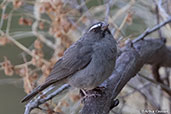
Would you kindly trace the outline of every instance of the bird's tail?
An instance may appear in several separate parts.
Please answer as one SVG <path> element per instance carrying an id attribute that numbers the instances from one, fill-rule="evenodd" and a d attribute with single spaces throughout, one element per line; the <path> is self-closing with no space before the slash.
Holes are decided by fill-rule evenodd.
<path id="1" fill-rule="evenodd" d="M 52 80 L 47 82 L 46 82 L 43 84 L 37 87 L 30 93 L 21 100 L 22 103 L 30 100 L 39 93 L 43 90 L 48 87 L 52 84 L 56 83 L 58 81 L 54 80 Z"/>

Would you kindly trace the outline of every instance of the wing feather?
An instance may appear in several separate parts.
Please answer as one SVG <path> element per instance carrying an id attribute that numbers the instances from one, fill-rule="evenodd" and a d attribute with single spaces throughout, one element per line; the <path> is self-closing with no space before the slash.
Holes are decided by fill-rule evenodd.
<path id="1" fill-rule="evenodd" d="M 90 63 L 91 59 L 91 57 L 93 50 L 91 45 L 84 45 L 80 42 L 78 41 L 68 49 L 65 52 L 63 57 L 57 61 L 52 70 L 50 75 L 47 78 L 44 84 L 41 85 L 37 87 L 29 94 L 22 99 L 22 102 L 24 102 L 29 100 L 35 96 L 40 92 L 52 84 L 56 83 L 61 80 L 64 79 L 69 76 L 73 74 L 79 70 L 83 69 L 85 67 Z M 83 43 L 85 44 L 84 41 Z"/>
<path id="2" fill-rule="evenodd" d="M 71 46 L 68 50 L 65 51 L 64 56 L 60 59 L 57 62 L 54 66 L 52 70 L 50 75 L 47 78 L 45 82 L 47 82 L 51 80 L 60 80 L 67 77 L 68 76 L 72 75 L 73 74 L 79 70 L 80 70 L 87 66 L 90 61 L 91 61 L 91 57 L 93 50 L 91 45 L 84 45 L 80 42 L 76 42 L 75 44 Z"/>

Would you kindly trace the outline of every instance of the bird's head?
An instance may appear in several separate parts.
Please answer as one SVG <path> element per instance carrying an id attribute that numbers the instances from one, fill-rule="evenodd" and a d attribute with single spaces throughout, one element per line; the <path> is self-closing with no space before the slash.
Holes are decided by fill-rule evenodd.
<path id="1" fill-rule="evenodd" d="M 108 26 L 110 25 L 104 22 L 98 22 L 89 27 L 88 32 L 101 33 L 107 31 L 109 31 Z"/>

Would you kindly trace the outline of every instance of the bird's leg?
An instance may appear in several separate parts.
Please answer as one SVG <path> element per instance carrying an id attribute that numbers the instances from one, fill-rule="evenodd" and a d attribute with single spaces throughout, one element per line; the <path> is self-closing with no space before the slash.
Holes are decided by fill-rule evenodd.
<path id="1" fill-rule="evenodd" d="M 80 93 L 81 97 L 83 97 L 87 95 L 86 91 L 84 89 L 80 89 Z"/>
<path id="2" fill-rule="evenodd" d="M 102 90 L 98 88 L 96 90 L 96 88 L 92 90 L 88 90 L 80 89 L 80 93 L 82 97 L 94 97 L 101 96 L 100 92 L 102 92 Z"/>
<path id="3" fill-rule="evenodd" d="M 86 90 L 82 89 L 80 89 L 80 94 L 82 98 L 81 101 L 83 103 L 87 97 L 88 96 L 86 92 Z"/>

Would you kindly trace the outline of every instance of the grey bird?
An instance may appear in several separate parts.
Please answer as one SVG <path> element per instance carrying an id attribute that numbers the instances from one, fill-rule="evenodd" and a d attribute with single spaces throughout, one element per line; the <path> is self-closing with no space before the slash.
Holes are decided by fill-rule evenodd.
<path id="1" fill-rule="evenodd" d="M 63 82 L 67 83 L 73 87 L 81 89 L 90 90 L 91 90 L 97 87 L 102 83 L 111 75 L 113 70 L 114 70 L 115 62 L 117 54 L 117 44 L 110 31 L 108 27 L 108 24 L 104 22 L 98 22 L 89 27 L 89 28 L 85 34 L 77 41 L 73 44 L 64 52 L 64 56 L 59 59 L 54 66 L 50 74 L 47 78 L 45 82 L 41 85 L 37 87 L 29 94 L 23 98 L 21 102 L 23 102 L 27 101 L 31 99 L 43 90 L 53 84 L 55 84 Z"/>

